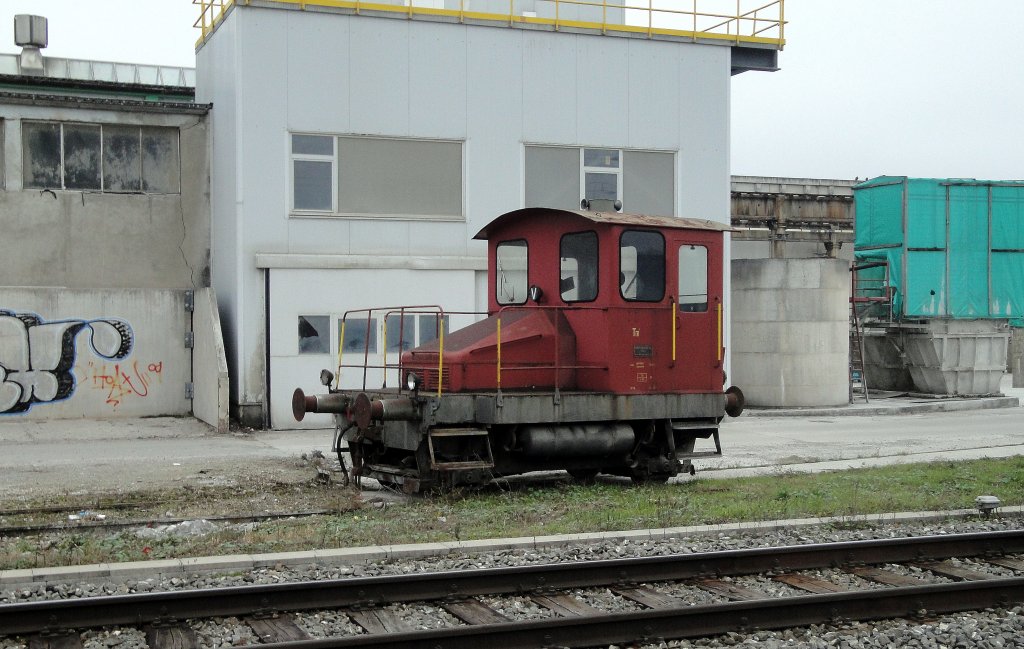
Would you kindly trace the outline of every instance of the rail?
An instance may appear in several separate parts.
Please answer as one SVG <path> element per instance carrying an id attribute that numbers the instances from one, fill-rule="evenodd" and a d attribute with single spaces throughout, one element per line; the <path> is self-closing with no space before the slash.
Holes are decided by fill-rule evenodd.
<path id="1" fill-rule="evenodd" d="M 923 584 L 852 590 L 809 596 L 765 597 L 694 606 L 662 595 L 657 601 L 642 597 L 640 611 L 612 614 L 591 611 L 587 615 L 512 622 L 468 622 L 463 625 L 418 632 L 364 634 L 316 641 L 305 646 L 320 648 L 349 646 L 400 647 L 486 647 L 593 646 L 632 642 L 642 638 L 674 638 L 710 635 L 746 628 L 769 628 L 824 623 L 838 617 L 854 620 L 907 616 L 925 610 L 930 614 L 1016 604 L 1024 600 L 1024 576 L 1000 577 L 943 566 L 942 559 L 976 557 L 981 561 L 1021 563 L 1011 556 L 1024 551 L 1024 531 L 1003 531 L 776 547 L 688 554 L 477 569 L 285 583 L 0 604 L 0 633 L 24 634 L 121 625 L 133 625 L 178 620 L 341 608 L 353 611 L 373 609 L 379 604 L 441 601 L 450 604 L 473 597 L 532 594 L 550 599 L 552 591 L 583 588 L 629 589 L 642 596 L 646 583 L 685 580 L 699 588 L 724 577 L 772 573 L 780 581 L 791 572 L 838 568 L 857 576 L 865 573 L 865 566 L 880 566 L 875 575 L 886 576 L 886 565 L 907 563 L 960 582 L 923 583 L 891 571 L 889 577 Z M 36 635 L 27 643 L 33 647 L 42 637 Z M 265 647 L 300 647 L 293 643 Z M 868 580 L 894 584 L 877 577 Z"/>
<path id="2" fill-rule="evenodd" d="M 698 41 L 744 44 L 782 49 L 785 43 L 785 25 L 784 0 L 619 0 L 379 0 L 372 2 L 357 0 L 275 0 L 275 4 L 348 10 L 353 13 L 372 12 L 399 18 L 457 19 L 459 23 L 474 22 L 512 27 L 591 30 L 606 34 L 644 35 L 648 38 L 669 37 Z M 249 5 L 251 0 L 192 0 L 200 11 L 193 27 L 200 30 L 197 47 L 207 39 L 235 4 Z"/>

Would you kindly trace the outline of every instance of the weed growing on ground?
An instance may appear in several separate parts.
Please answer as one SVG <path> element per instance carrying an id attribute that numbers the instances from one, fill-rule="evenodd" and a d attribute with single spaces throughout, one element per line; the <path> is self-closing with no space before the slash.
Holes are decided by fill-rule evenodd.
<path id="1" fill-rule="evenodd" d="M 604 478 L 586 486 L 564 478 L 528 483 L 510 482 L 495 486 L 413 498 L 398 504 L 364 503 L 355 489 L 313 487 L 305 484 L 196 489 L 116 495 L 119 500 L 147 503 L 145 511 L 205 512 L 196 516 L 261 513 L 269 508 L 328 509 L 330 514 L 244 525 L 222 525 L 217 532 L 199 536 L 139 538 L 132 530 L 109 534 L 90 533 L 82 527 L 45 535 L 0 537 L 0 568 L 24 568 L 237 553 L 255 553 L 542 535 L 813 517 L 842 517 L 900 511 L 971 508 L 976 495 L 994 493 L 1007 505 L 1024 504 L 1024 457 L 892 466 L 813 474 L 781 472 L 766 476 L 721 480 L 694 478 L 675 484 L 634 486 L 624 479 Z M 91 497 L 101 507 L 105 497 Z"/>

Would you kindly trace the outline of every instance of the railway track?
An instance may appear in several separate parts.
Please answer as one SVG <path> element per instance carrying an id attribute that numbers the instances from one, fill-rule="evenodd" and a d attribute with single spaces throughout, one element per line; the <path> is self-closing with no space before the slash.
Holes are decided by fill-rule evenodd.
<path id="1" fill-rule="evenodd" d="M 713 635 L 731 631 L 789 627 L 834 621 L 909 617 L 1008 606 L 1024 601 L 1024 531 L 1008 531 L 793 546 L 693 554 L 378 577 L 46 601 L 0 605 L 0 632 L 25 638 L 32 649 L 81 647 L 79 632 L 85 628 L 129 626 L 144 629 L 150 649 L 198 647 L 195 620 L 239 617 L 266 646 L 317 649 L 329 647 L 406 647 L 443 648 L 589 646 Z M 294 612 L 338 609 L 352 624 L 354 635 L 314 640 L 293 618 Z M 424 602 L 456 623 L 442 628 L 415 630 L 401 617 L 401 606 L 415 602 Z M 629 612 L 607 612 L 578 596 L 580 589 L 599 589 L 632 603 Z M 513 619 L 493 603 L 502 597 L 530 601 L 545 615 Z M 680 589 L 703 593 L 705 604 L 691 605 L 677 596 Z M 770 595 L 754 582 L 780 584 L 789 596 Z"/>

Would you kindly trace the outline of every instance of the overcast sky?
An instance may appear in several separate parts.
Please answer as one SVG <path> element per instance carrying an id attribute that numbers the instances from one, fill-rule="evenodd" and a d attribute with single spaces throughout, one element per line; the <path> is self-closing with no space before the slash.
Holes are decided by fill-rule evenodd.
<path id="1" fill-rule="evenodd" d="M 786 0 L 786 48 L 780 55 L 780 71 L 772 73 L 749 72 L 732 78 L 732 168 L 733 174 L 830 178 L 870 177 L 884 174 L 926 177 L 970 177 L 988 179 L 1024 179 L 1024 0 Z M 15 52 L 11 15 L 18 13 L 42 14 L 50 18 L 48 56 L 194 67 L 195 9 L 190 0 L 4 0 L 5 15 L 0 15 L 0 52 Z"/>

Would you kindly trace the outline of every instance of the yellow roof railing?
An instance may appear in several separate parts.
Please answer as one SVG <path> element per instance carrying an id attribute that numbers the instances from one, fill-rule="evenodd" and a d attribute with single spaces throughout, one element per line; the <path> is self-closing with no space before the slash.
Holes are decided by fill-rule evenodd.
<path id="1" fill-rule="evenodd" d="M 364 13 L 405 18 L 457 18 L 459 22 L 466 22 L 559 30 L 595 31 L 607 34 L 642 34 L 649 38 L 666 37 L 693 41 L 715 42 L 782 49 L 785 43 L 784 0 L 417 0 L 378 0 L 371 2 L 356 0 L 275 0 L 265 6 L 292 5 L 300 9 L 308 7 L 332 8 L 357 14 Z M 234 4 L 249 5 L 251 0 L 192 0 L 199 8 L 199 16 L 193 25 L 202 32 L 196 44 L 204 42 Z"/>

